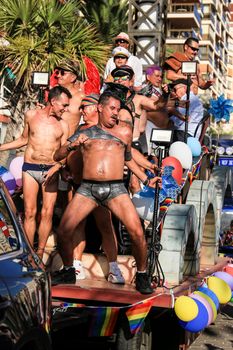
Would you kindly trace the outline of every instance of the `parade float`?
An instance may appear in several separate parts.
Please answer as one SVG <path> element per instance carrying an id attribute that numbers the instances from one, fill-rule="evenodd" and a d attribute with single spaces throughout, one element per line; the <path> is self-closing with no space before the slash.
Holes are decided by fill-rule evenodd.
<path id="1" fill-rule="evenodd" d="M 66 312 L 72 314 L 70 321 L 78 319 L 85 324 L 85 333 L 91 337 L 104 337 L 110 341 L 113 349 L 144 349 L 161 348 L 177 349 L 181 346 L 187 346 L 206 327 L 215 320 L 222 304 L 229 302 L 232 297 L 233 282 L 231 258 L 226 256 L 219 256 L 219 239 L 223 204 L 232 199 L 232 179 L 231 168 L 216 164 L 216 148 L 212 148 L 211 144 L 204 145 L 205 131 L 210 118 L 205 118 L 202 122 L 202 132 L 199 139 L 188 137 L 187 143 L 178 141 L 173 143 L 160 141 L 160 156 L 164 170 L 162 174 L 162 188 L 152 189 L 144 186 L 140 191 L 133 195 L 132 199 L 140 217 L 145 225 L 145 233 L 148 244 L 148 270 L 155 289 L 154 293 L 148 296 L 142 295 L 135 290 L 134 281 L 136 270 L 134 258 L 131 254 L 131 244 L 127 233 L 120 224 L 118 239 L 119 250 L 118 263 L 126 281 L 125 285 L 118 285 L 107 282 L 108 264 L 105 255 L 101 252 L 96 253 L 86 252 L 83 256 L 86 278 L 73 284 L 56 285 L 52 287 L 53 306 L 55 315 Z M 57 251 L 54 235 L 50 236 L 44 261 L 50 271 L 54 271 L 62 267 L 61 259 Z M 168 326 L 170 335 L 166 340 L 162 334 Z M 91 225 L 91 230 L 95 238 L 95 228 Z"/>

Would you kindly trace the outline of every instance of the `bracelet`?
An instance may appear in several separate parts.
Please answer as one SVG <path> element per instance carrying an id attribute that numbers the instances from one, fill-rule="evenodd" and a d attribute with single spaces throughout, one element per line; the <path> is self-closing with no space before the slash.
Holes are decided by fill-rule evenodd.
<path id="1" fill-rule="evenodd" d="M 71 142 L 67 147 L 67 151 L 69 152 L 76 149 L 76 147 L 75 146 L 71 146 Z"/>
<path id="2" fill-rule="evenodd" d="M 150 182 L 150 179 L 148 177 L 141 183 L 145 186 L 148 186 Z"/>

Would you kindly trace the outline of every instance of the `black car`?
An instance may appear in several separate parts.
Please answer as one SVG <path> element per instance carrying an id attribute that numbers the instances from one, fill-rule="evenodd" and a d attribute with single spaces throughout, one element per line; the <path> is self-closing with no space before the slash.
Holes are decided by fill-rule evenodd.
<path id="1" fill-rule="evenodd" d="M 0 178 L 0 350 L 51 350 L 51 344 L 50 332 L 51 312 L 50 278 L 45 271 L 38 258 L 31 248 L 24 233 L 19 215 L 18 215 L 13 201 Z"/>

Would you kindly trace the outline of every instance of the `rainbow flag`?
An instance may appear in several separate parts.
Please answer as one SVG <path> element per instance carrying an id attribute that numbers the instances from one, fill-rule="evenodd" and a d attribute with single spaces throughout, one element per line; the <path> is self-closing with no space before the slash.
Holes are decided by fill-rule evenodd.
<path id="1" fill-rule="evenodd" d="M 126 311 L 126 315 L 128 319 L 131 333 L 134 334 L 138 333 L 142 325 L 144 320 L 148 314 L 151 308 L 153 301 L 154 300 L 148 299 L 150 300 L 145 300 L 142 302 L 133 306 Z"/>
<path id="2" fill-rule="evenodd" d="M 114 307 L 104 307 L 100 308 L 94 308 L 92 309 L 90 315 L 91 313 L 92 318 L 89 330 L 89 336 L 110 336 L 113 334 L 115 325 L 117 320 L 120 308 Z"/>

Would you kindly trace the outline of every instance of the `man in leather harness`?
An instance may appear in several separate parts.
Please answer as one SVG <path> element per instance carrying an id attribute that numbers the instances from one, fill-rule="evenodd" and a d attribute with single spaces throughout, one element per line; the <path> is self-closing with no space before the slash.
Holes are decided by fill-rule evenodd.
<path id="1" fill-rule="evenodd" d="M 99 124 L 75 134 L 70 139 L 70 143 L 58 159 L 55 152 L 55 160 L 63 159 L 69 151 L 80 147 L 83 155 L 83 180 L 74 197 L 67 207 L 57 231 L 61 257 L 62 257 L 64 265 L 63 269 L 54 273 L 52 279 L 52 284 L 65 283 L 75 283 L 75 270 L 72 265 L 73 263 L 73 235 L 78 224 L 93 210 L 100 205 L 105 205 L 114 213 L 125 226 L 131 238 L 134 256 L 137 264 L 136 285 L 136 289 L 143 294 L 149 294 L 153 293 L 146 270 L 147 250 L 147 246 L 140 220 L 133 204 L 123 183 L 123 169 L 125 164 L 139 177 L 144 184 L 153 186 L 158 179 L 149 180 L 132 159 L 131 150 L 132 134 L 125 137 L 115 136 L 114 128 L 118 120 L 118 116 L 121 106 L 120 98 L 109 93 L 103 93 L 100 98 L 98 106 L 99 118 Z"/>
<path id="2" fill-rule="evenodd" d="M 41 219 L 38 230 L 38 237 L 39 239 L 37 253 L 42 259 L 44 250 L 47 240 L 52 228 L 52 219 L 54 207 L 57 196 L 58 172 L 62 164 L 53 160 L 53 154 L 61 145 L 65 143 L 69 134 L 68 124 L 62 120 L 62 114 L 66 111 L 69 104 L 69 99 L 72 97 L 69 91 L 63 87 L 58 86 L 51 89 L 48 96 L 48 103 L 46 108 L 30 110 L 25 113 L 24 129 L 22 134 L 18 139 L 0 146 L 0 151 L 19 148 L 27 145 L 24 156 L 23 173 L 23 188 L 24 208 L 25 214 L 24 225 L 25 231 L 33 248 L 36 228 L 37 198 L 40 186 L 42 190 L 42 200 Z"/>

